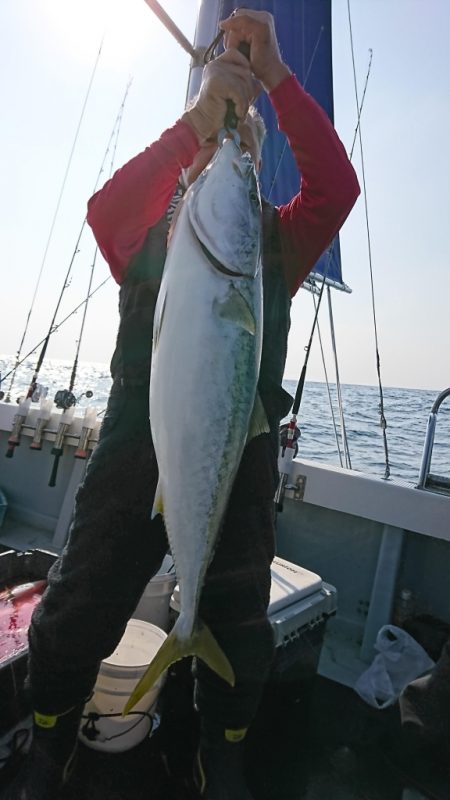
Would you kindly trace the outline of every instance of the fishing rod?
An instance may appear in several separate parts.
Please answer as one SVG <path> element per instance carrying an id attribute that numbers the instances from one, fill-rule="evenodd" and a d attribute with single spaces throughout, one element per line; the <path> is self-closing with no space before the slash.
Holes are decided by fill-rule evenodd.
<path id="1" fill-rule="evenodd" d="M 98 248 L 96 247 L 90 273 L 87 296 L 84 305 L 83 313 L 79 336 L 68 389 L 66 390 L 58 390 L 55 395 L 54 400 L 57 408 L 61 408 L 62 412 L 53 446 L 51 450 L 54 460 L 48 485 L 51 487 L 55 486 L 60 459 L 63 453 L 64 443 L 64 439 L 73 419 L 77 399 L 73 393 L 74 386 L 75 386 L 79 355 L 86 320 L 88 304 L 90 296 Z M 93 396 L 93 392 L 89 390 L 84 393 L 89 399 Z"/>
<path id="2" fill-rule="evenodd" d="M 364 203 L 366 223 L 369 269 L 371 289 L 372 311 L 374 328 L 375 350 L 377 377 L 378 377 L 380 425 L 382 432 L 385 457 L 385 470 L 384 479 L 387 480 L 390 475 L 390 467 L 388 446 L 386 430 L 387 426 L 387 422 L 384 411 L 384 402 L 383 389 L 381 375 L 381 362 L 379 350 L 374 283 L 371 240 L 368 209 L 367 191 L 365 173 L 364 152 L 362 138 L 361 127 L 359 124 L 358 131 L 359 146 L 360 152 Z M 355 97 L 357 108 L 359 104 L 356 76 L 355 58 L 352 28 L 350 4 L 350 0 L 347 0 L 348 16 L 353 72 Z"/>
<path id="3" fill-rule="evenodd" d="M 145 1 L 149 7 L 185 51 L 194 59 L 196 59 L 198 54 L 193 46 L 173 21 L 157 0 L 145 0 Z"/>
<path id="4" fill-rule="evenodd" d="M 52 332 L 54 333 L 58 331 L 73 315 L 77 313 L 80 308 L 95 294 L 111 279 L 111 275 L 109 275 L 91 292 L 89 296 L 82 301 L 64 318 L 59 323 L 55 325 Z M 45 336 L 19 361 L 17 367 L 19 367 L 42 345 L 45 340 Z M 15 366 L 4 376 L 3 380 L 10 376 L 16 367 Z"/>
<path id="5" fill-rule="evenodd" d="M 77 399 L 73 392 L 76 381 L 80 349 L 83 338 L 89 302 L 98 252 L 98 246 L 96 246 L 90 272 L 86 300 L 84 307 L 78 340 L 68 389 L 57 391 L 54 400 L 57 407 L 63 409 L 54 444 L 51 453 L 55 456 L 48 486 L 52 487 L 56 486 L 56 479 L 60 459 L 63 453 L 64 439 L 72 420 Z M 125 104 L 132 81 L 131 79 L 127 85 L 124 97 L 119 110 L 118 121 L 115 132 L 115 136 L 108 177 L 111 178 L 113 172 L 119 137 Z M 81 440 L 75 456 L 80 457 L 80 452 L 84 450 Z M 84 393 L 89 399 L 94 395 L 90 390 Z M 87 411 L 85 411 L 85 422 L 86 424 Z M 108 144 L 108 153 L 111 140 Z M 90 427 L 85 424 L 85 428 Z"/>
<path id="6" fill-rule="evenodd" d="M 305 348 L 306 354 L 298 383 L 290 420 L 288 424 L 282 427 L 280 439 L 281 448 L 278 461 L 279 481 L 274 500 L 276 510 L 282 513 L 284 496 L 290 474 L 292 461 L 298 451 L 297 441 L 301 434 L 300 429 L 297 425 L 297 417 L 303 392 L 307 367 L 325 283 L 332 257 L 334 242 L 332 242 L 323 275 L 323 280 L 319 295 L 312 327 L 308 344 Z M 308 81 L 324 30 L 321 25 L 305 76 L 302 88 L 306 89 Z M 283 147 L 280 153 L 271 183 L 268 196 L 268 201 L 270 199 L 287 146 L 287 139 L 285 139 Z"/>
<path id="7" fill-rule="evenodd" d="M 104 40 L 104 36 L 101 41 L 89 82 L 87 91 L 84 100 L 74 139 L 60 190 L 42 260 L 29 311 L 26 320 L 25 326 L 19 347 L 16 354 L 16 360 L 15 367 L 12 371 L 11 381 L 6 395 L 5 402 L 10 402 L 10 398 L 15 378 L 16 372 L 20 362 L 20 357 L 34 307 L 36 298 L 47 257 L 62 199 L 73 158 L 86 108 L 102 50 Z"/>
<path id="8" fill-rule="evenodd" d="M 77 346 L 71 373 L 68 390 L 59 390 L 54 398 L 57 408 L 67 408 L 76 403 L 76 399 L 73 394 L 73 390 L 76 380 L 78 366 L 79 354 L 83 336 L 89 300 L 91 296 L 91 291 L 96 261 L 98 253 L 98 247 L 96 246 L 94 252 L 88 284 L 87 292 L 80 329 L 80 333 L 77 342 Z M 133 80 L 131 78 L 128 83 L 110 136 L 102 163 L 93 192 L 95 192 L 107 158 L 114 141 L 109 169 L 108 178 L 111 178 L 113 172 L 118 143 L 126 100 Z M 86 217 L 84 218 L 82 231 L 86 223 Z M 79 238 L 74 252 L 78 252 L 77 247 L 80 237 Z"/>
<path id="9" fill-rule="evenodd" d="M 37 387 L 37 381 L 47 350 L 50 339 L 56 328 L 55 322 L 65 292 L 69 284 L 69 278 L 75 258 L 79 252 L 79 245 L 87 220 L 85 216 L 81 227 L 57 303 L 47 334 L 43 341 L 42 347 L 24 402 L 26 403 L 20 407 L 13 424 L 13 430 L 8 440 L 8 448 L 5 457 L 12 458 L 16 447 L 20 444 L 20 432 L 29 409 L 29 405 Z M 117 130 L 120 125 L 122 117 L 124 104 L 126 100 L 131 83 L 131 80 L 126 87 L 125 94 L 118 112 L 98 174 L 92 192 L 94 194 L 104 170 L 104 166 Z"/>
<path id="10" fill-rule="evenodd" d="M 313 334 L 316 326 L 319 308 L 323 294 L 323 290 L 330 267 L 334 249 L 334 240 L 328 251 L 328 256 L 321 281 L 322 285 L 320 291 L 309 342 L 305 349 L 307 353 L 304 366 L 300 378 L 296 393 L 293 409 L 297 413 L 300 406 L 305 380 L 307 363 L 309 358 L 309 353 L 312 343 Z M 366 94 L 367 85 L 370 73 L 372 61 L 372 50 L 369 50 L 370 57 L 361 104 L 358 109 L 357 124 L 355 129 L 354 140 L 360 127 L 360 122 Z M 352 161 L 354 144 L 354 141 L 349 155 L 349 160 Z"/>
<path id="11" fill-rule="evenodd" d="M 297 424 L 297 418 L 303 394 L 308 363 L 315 331 L 318 321 L 318 315 L 333 255 L 335 241 L 334 239 L 328 250 L 328 255 L 323 273 L 321 277 L 321 285 L 315 310 L 312 326 L 308 343 L 305 348 L 306 353 L 296 390 L 290 421 L 282 427 L 282 445 L 279 460 L 279 482 L 275 496 L 275 507 L 280 513 L 283 509 L 283 501 L 285 492 L 290 474 L 292 461 L 298 450 L 297 440 L 301 434 Z M 371 70 L 373 52 L 370 48 L 369 63 L 361 102 L 358 106 L 357 123 L 355 130 L 354 139 L 348 160 L 352 161 L 355 138 L 360 128 L 360 123 L 366 95 L 366 91 Z M 340 385 L 338 385 L 338 392 L 340 407 L 340 418 L 346 463 L 351 467 L 350 456 L 341 406 Z M 278 171 L 284 150 L 280 155 L 276 172 Z M 331 316 L 331 299 L 329 294 L 330 318 Z M 311 63 L 307 73 L 308 77 L 311 70 Z M 317 42 L 313 55 L 317 52 Z M 276 175 L 272 182 L 271 191 L 274 183 Z M 334 335 L 333 337 L 333 346 L 335 346 Z M 332 415 L 334 420 L 333 408 Z"/>

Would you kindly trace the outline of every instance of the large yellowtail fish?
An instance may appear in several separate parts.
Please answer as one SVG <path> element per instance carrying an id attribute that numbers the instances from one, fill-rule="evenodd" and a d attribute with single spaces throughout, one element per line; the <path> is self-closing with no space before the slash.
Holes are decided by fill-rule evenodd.
<path id="1" fill-rule="evenodd" d="M 211 633 L 197 617 L 200 595 L 207 568 L 213 556 L 228 499 L 246 441 L 268 428 L 257 388 L 262 342 L 261 203 L 253 161 L 248 154 L 243 154 L 234 138 L 225 140 L 212 161 L 186 193 L 170 243 L 155 314 L 150 392 L 150 416 L 153 439 L 159 468 L 159 481 L 153 512 L 163 514 L 180 588 L 180 612 L 175 626 L 133 692 L 123 711 L 125 715 L 153 685 L 170 664 L 188 655 L 196 655 L 227 682 L 234 686 L 233 668 Z"/>

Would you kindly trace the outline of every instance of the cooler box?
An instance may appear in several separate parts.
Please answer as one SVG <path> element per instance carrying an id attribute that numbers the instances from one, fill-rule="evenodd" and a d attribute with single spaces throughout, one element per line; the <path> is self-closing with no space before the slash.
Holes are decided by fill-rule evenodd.
<path id="1" fill-rule="evenodd" d="M 306 679 L 313 677 L 316 673 L 321 652 L 327 619 L 337 612 L 337 591 L 335 587 L 323 581 L 320 576 L 298 565 L 276 556 L 271 566 L 272 580 L 268 613 L 275 637 L 276 653 L 272 671 L 272 681 L 279 683 L 301 682 Z"/>
<path id="2" fill-rule="evenodd" d="M 298 681 L 311 677 L 316 673 L 325 631 L 326 620 L 337 612 L 337 591 L 335 587 L 324 582 L 320 576 L 280 557 L 276 557 L 271 566 L 272 579 L 268 615 L 273 628 L 276 647 L 276 654 L 272 671 L 272 680 L 285 682 Z M 177 584 L 171 599 L 171 608 L 178 613 L 179 609 L 179 588 Z"/>

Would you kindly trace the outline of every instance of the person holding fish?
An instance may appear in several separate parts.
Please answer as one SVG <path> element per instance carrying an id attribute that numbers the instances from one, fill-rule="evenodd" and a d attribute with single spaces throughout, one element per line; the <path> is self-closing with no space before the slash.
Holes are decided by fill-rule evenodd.
<path id="1" fill-rule="evenodd" d="M 360 193 L 357 179 L 336 132 L 319 106 L 303 89 L 281 57 L 273 19 L 270 13 L 240 10 L 222 23 L 225 52 L 205 67 L 199 94 L 189 109 L 159 139 L 127 163 L 89 201 L 87 219 L 120 290 L 120 324 L 111 367 L 113 384 L 98 443 L 77 496 L 74 518 L 65 551 L 49 575 L 49 585 L 30 627 L 29 683 L 34 711 L 33 744 L 26 764 L 4 800 L 51 800 L 67 777 L 85 701 L 93 691 L 100 662 L 115 649 L 149 579 L 156 573 L 170 544 L 180 585 L 181 609 L 177 623 L 124 710 L 128 711 L 170 664 L 186 655 L 194 655 L 195 703 L 200 719 L 200 741 L 194 770 L 199 795 L 208 800 L 252 800 L 244 775 L 245 735 L 257 711 L 274 654 L 273 632 L 267 617 L 274 546 L 273 501 L 278 479 L 277 466 L 279 422 L 291 408 L 292 399 L 282 388 L 291 299 L 343 223 Z M 265 124 L 250 103 L 261 89 L 267 93 L 302 174 L 302 189 L 287 205 L 276 207 L 261 199 L 255 173 L 260 167 Z M 238 120 L 237 133 L 221 130 L 231 100 Z M 169 228 L 176 208 L 177 217 L 167 249 Z M 248 59 L 238 48 L 247 43 Z"/>

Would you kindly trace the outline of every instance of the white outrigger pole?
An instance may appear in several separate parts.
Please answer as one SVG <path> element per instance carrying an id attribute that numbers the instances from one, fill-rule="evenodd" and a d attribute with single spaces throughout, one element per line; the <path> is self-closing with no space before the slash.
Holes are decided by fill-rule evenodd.
<path id="1" fill-rule="evenodd" d="M 205 56 L 217 34 L 220 18 L 220 12 L 221 4 L 220 0 L 202 0 L 198 15 L 194 40 L 194 44 L 192 45 L 157 0 L 145 0 L 145 2 L 180 45 L 192 58 L 190 66 L 186 99 L 186 103 L 199 92 L 203 68 L 205 64 Z"/>

